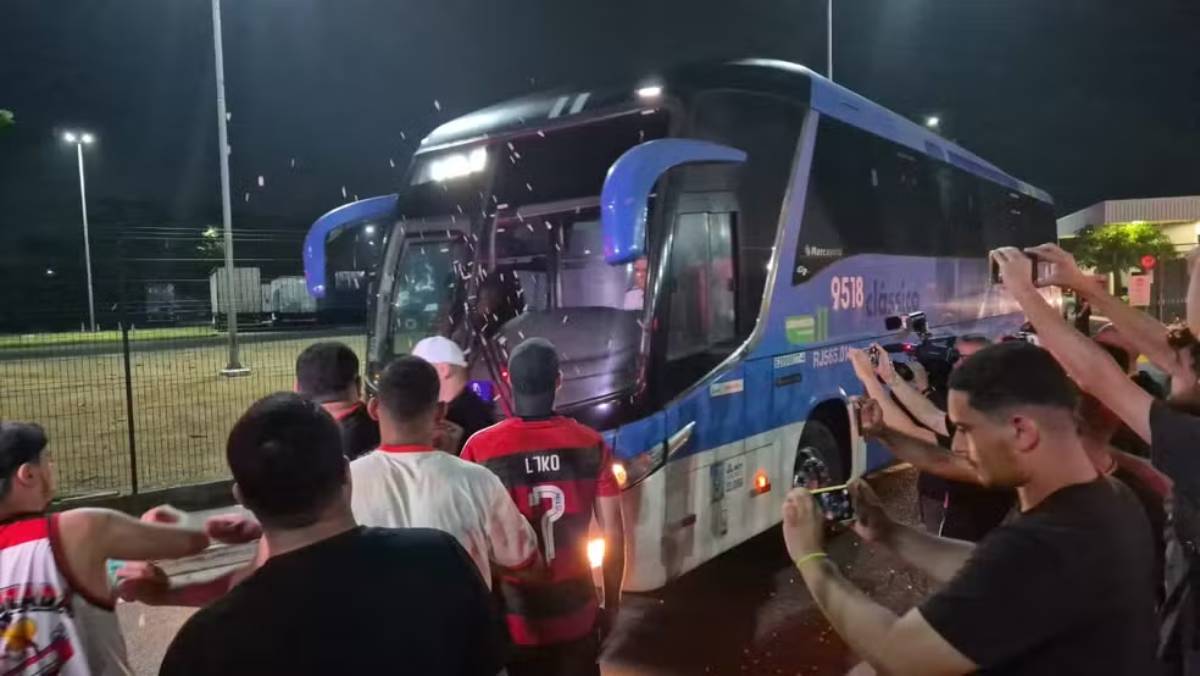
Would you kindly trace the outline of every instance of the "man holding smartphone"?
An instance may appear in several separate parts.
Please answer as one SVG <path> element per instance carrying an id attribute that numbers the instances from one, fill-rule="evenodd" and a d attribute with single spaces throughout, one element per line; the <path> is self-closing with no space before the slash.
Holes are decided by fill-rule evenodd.
<path id="1" fill-rule="evenodd" d="M 975 672 L 1026 674 L 1096 673 L 1137 675 L 1155 673 L 1155 596 L 1151 531 L 1143 510 L 1129 490 L 1096 472 L 1076 431 L 1077 392 L 1060 365 L 1043 349 L 1024 342 L 1009 342 L 983 349 L 951 376 L 948 404 L 952 423 L 964 438 L 969 460 L 985 485 L 1016 488 L 1022 514 L 991 532 L 978 545 L 939 537 L 891 521 L 868 486 L 860 481 L 851 487 L 858 516 L 854 529 L 867 542 L 883 544 L 944 586 L 921 605 L 900 616 L 871 600 L 847 581 L 823 551 L 824 520 L 810 493 L 795 488 L 785 499 L 783 532 L 788 551 L 818 605 L 841 637 L 877 671 L 892 674 L 963 674 Z"/>

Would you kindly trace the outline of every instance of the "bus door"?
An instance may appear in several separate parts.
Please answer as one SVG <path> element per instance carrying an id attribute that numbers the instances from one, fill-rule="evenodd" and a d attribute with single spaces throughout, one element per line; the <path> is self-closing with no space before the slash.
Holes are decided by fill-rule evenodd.
<path id="1" fill-rule="evenodd" d="M 721 542 L 731 531 L 738 532 L 741 514 L 737 499 L 749 486 L 751 471 L 744 459 L 744 418 L 747 399 L 745 365 L 732 357 L 741 340 L 737 334 L 736 199 L 732 192 L 697 192 L 680 194 L 667 248 L 664 282 L 659 299 L 660 315 L 665 321 L 665 345 L 659 373 L 661 391 L 675 400 L 664 410 L 667 448 L 665 517 L 668 569 L 689 559 L 704 560 L 724 549 Z"/>

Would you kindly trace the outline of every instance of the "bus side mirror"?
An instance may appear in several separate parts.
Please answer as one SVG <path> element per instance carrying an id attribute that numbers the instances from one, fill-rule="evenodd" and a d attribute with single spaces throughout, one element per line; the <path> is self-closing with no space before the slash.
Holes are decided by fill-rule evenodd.
<path id="1" fill-rule="evenodd" d="M 646 225 L 649 194 L 661 175 L 673 167 L 691 163 L 716 162 L 744 162 L 748 157 L 744 151 L 714 143 L 695 139 L 669 138 L 649 141 L 632 147 L 619 157 L 610 167 L 602 188 L 600 201 L 603 243 L 605 260 L 611 265 L 630 263 L 645 255 Z"/>
<path id="2" fill-rule="evenodd" d="M 325 241 L 331 233 L 346 226 L 370 220 L 386 220 L 394 214 L 397 206 L 397 194 L 365 199 L 341 206 L 323 215 L 310 227 L 303 244 L 302 255 L 307 289 L 312 298 L 325 298 L 327 275 L 325 252 Z"/>
<path id="3" fill-rule="evenodd" d="M 902 318 L 898 316 L 889 316 L 885 318 L 885 329 L 889 331 L 897 331 L 902 329 L 904 324 Z"/>

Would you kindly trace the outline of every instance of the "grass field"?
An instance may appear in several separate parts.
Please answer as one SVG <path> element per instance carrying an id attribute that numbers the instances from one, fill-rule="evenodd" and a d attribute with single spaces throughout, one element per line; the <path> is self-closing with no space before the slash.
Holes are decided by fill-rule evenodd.
<path id="1" fill-rule="evenodd" d="M 301 350 L 315 341 L 337 339 L 347 343 L 363 358 L 366 338 L 362 333 L 336 337 L 293 338 L 245 344 L 241 351 L 241 362 L 252 370 L 249 376 L 229 378 L 218 375 L 227 362 L 224 344 L 209 346 L 139 351 L 136 345 L 132 348 L 131 365 L 139 488 L 146 490 L 225 478 L 224 439 L 233 422 L 254 400 L 270 392 L 292 389 L 294 361 Z M 122 355 L 73 355 L 65 348 L 61 357 L 0 360 L 0 419 L 38 422 L 47 428 L 61 496 L 131 490 L 130 457 Z"/>
<path id="2" fill-rule="evenodd" d="M 88 345 L 121 342 L 121 333 L 118 329 L 108 331 L 46 333 L 28 334 L 0 335 L 0 350 L 7 349 L 56 346 Z M 201 338 L 222 335 L 210 327 L 202 326 L 188 327 L 160 327 L 141 329 L 134 328 L 130 330 L 130 341 L 158 341 L 185 338 Z"/>

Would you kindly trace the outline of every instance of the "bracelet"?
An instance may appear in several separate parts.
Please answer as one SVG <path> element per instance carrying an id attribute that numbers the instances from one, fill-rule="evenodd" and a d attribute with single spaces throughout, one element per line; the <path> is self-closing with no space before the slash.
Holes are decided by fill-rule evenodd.
<path id="1" fill-rule="evenodd" d="M 822 559 L 827 559 L 828 557 L 827 553 L 823 552 L 814 552 L 801 557 L 795 561 L 795 565 L 798 569 L 800 567 L 805 563 L 813 560 Z"/>

